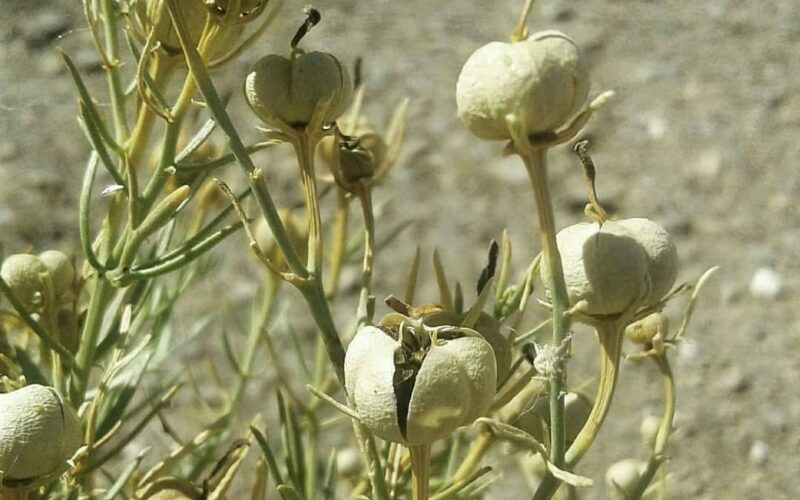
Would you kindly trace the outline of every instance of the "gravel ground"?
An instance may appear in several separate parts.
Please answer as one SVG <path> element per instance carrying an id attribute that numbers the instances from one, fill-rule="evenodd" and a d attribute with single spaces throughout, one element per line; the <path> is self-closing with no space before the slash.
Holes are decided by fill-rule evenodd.
<path id="1" fill-rule="evenodd" d="M 661 2 L 606 0 L 580 2 L 541 0 L 534 11 L 534 29 L 556 28 L 572 36 L 590 57 L 594 93 L 613 88 L 618 96 L 592 120 L 585 133 L 592 138 L 601 200 L 619 217 L 646 216 L 662 223 L 676 236 L 682 265 L 681 280 L 692 281 L 711 265 L 722 267 L 706 289 L 687 342 L 674 354 L 679 393 L 677 431 L 670 451 L 674 498 L 721 499 L 800 498 L 800 398 L 800 317 L 797 307 L 800 284 L 800 169 L 796 168 L 800 150 L 800 7 L 795 0 L 760 2 L 666 0 Z M 406 95 L 412 99 L 402 163 L 377 198 L 387 202 L 379 233 L 387 234 L 398 220 L 414 219 L 411 229 L 376 263 L 378 297 L 402 289 L 404 267 L 418 242 L 428 252 L 438 245 L 452 275 L 469 284 L 479 272 L 487 242 L 509 227 L 519 269 L 536 250 L 533 207 L 523 169 L 516 159 L 500 157 L 501 144 L 476 141 L 455 118 L 454 86 L 460 66 L 471 51 L 488 41 L 506 38 L 515 23 L 521 0 L 455 2 L 319 0 L 324 20 L 305 43 L 340 54 L 349 62 L 362 55 L 368 88 L 367 113 L 378 123 L 385 122 L 394 103 Z M 88 48 L 79 1 L 1 0 L 0 43 L 0 249 L 4 254 L 50 246 L 77 252 L 76 213 L 78 186 L 88 148 L 75 122 L 76 106 L 72 85 L 53 48 L 60 45 L 70 51 L 98 94 L 103 90 L 99 63 Z M 641 453 L 636 437 L 642 412 L 658 408 L 659 389 L 650 367 L 625 363 L 617 399 L 602 436 L 579 470 L 599 479 L 605 463 Z M 577 161 L 565 146 L 552 155 L 551 167 L 559 227 L 580 220 L 584 190 Z M 283 49 L 303 3 L 288 0 L 281 26 L 218 78 L 234 90 L 258 53 Z M 233 304 L 254 288 L 245 252 L 242 256 L 224 264 L 235 281 Z M 576 342 L 573 382 L 593 372 L 595 352 L 587 334 Z M 246 130 L 256 121 L 242 112 L 235 119 Z M 495 488 L 491 498 L 509 498 L 507 489 Z M 667 311 L 676 325 L 682 310 L 676 306 Z M 234 179 L 240 174 L 233 167 L 220 175 Z M 604 498 L 600 488 L 594 488 L 587 498 Z M 496 455 L 496 464 L 511 464 L 511 459 Z M 197 307 L 211 303 L 199 293 Z M 243 109 L 238 94 L 232 109 Z"/>

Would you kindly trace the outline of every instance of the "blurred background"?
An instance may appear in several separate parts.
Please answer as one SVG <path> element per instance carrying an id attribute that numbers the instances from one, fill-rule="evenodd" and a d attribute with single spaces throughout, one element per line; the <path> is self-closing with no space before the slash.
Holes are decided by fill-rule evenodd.
<path id="1" fill-rule="evenodd" d="M 590 121 L 585 131 L 598 172 L 599 199 L 615 217 L 651 217 L 676 236 L 682 268 L 679 280 L 694 282 L 709 266 L 722 266 L 704 291 L 686 342 L 674 354 L 678 394 L 678 415 L 668 463 L 675 498 L 800 498 L 800 301 L 800 140 L 800 5 L 794 0 L 747 2 L 730 0 L 596 1 L 539 0 L 534 8 L 530 30 L 557 28 L 572 37 L 590 58 L 593 95 L 612 88 L 618 95 Z M 538 250 L 533 203 L 525 172 L 517 157 L 502 158 L 502 144 L 475 140 L 456 118 L 454 90 L 460 67 L 472 51 L 488 41 L 507 39 L 518 18 L 522 0 L 402 1 L 318 0 L 324 20 L 304 39 L 305 48 L 332 51 L 350 65 L 361 56 L 366 87 L 365 112 L 377 126 L 386 123 L 395 105 L 405 97 L 411 98 L 404 149 L 399 165 L 375 196 L 381 212 L 377 238 L 386 237 L 407 220 L 411 225 L 376 261 L 377 300 L 404 289 L 406 268 L 418 243 L 426 256 L 437 246 L 452 279 L 459 279 L 470 292 L 484 263 L 486 245 L 508 227 L 514 247 L 514 263 L 519 273 Z M 100 63 L 92 47 L 78 0 L 0 0 L 0 254 L 57 248 L 78 256 L 77 217 L 78 190 L 89 147 L 77 125 L 75 89 L 54 48 L 67 49 L 99 97 L 105 95 Z M 610 462 L 642 454 L 637 431 L 643 414 L 660 411 L 660 387 L 650 366 L 625 362 L 614 406 L 599 440 L 579 469 L 597 479 Z M 217 252 L 219 269 L 184 298 L 176 329 L 193 324 L 202 313 L 219 322 L 248 311 L 258 269 L 240 238 L 233 238 Z M 241 93 L 243 77 L 258 55 L 286 52 L 306 1 L 287 0 L 277 25 L 241 59 L 215 76 L 220 87 L 233 93 L 234 120 L 245 137 L 254 138 L 255 118 L 246 111 Z M 551 174 L 559 228 L 581 220 L 585 195 L 581 166 L 567 145 L 551 153 Z M 301 200 L 294 167 L 280 151 L 256 156 L 281 204 Z M 576 385 L 596 371 L 595 343 L 588 331 L 578 330 L 570 375 Z M 486 462 L 508 473 L 489 498 L 509 498 L 509 488 L 523 488 L 513 463 L 499 448 Z M 179 350 L 180 359 L 189 360 L 210 349 L 219 349 L 219 340 L 208 336 Z M 247 398 L 254 410 L 273 401 L 260 383 L 251 384 Z M 679 324 L 686 300 L 677 300 L 667 311 L 673 325 Z M 234 184 L 241 182 L 241 172 L 232 165 L 216 175 Z M 352 293 L 341 297 L 342 326 L 355 303 Z M 345 272 L 345 291 L 358 280 L 356 267 Z M 433 279 L 426 279 L 422 297 L 433 299 Z M 602 488 L 596 487 L 586 497 L 603 498 Z M 304 314 L 301 307 L 286 314 Z"/>

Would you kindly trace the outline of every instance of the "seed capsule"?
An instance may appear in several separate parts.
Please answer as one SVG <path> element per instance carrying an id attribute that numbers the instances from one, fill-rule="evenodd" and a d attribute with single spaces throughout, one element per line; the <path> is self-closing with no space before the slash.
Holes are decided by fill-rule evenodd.
<path id="1" fill-rule="evenodd" d="M 267 6 L 269 0 L 240 0 L 237 12 L 228 12 L 232 3 L 228 0 L 182 0 L 176 4 L 180 10 L 192 44 L 198 46 L 207 21 L 213 23 L 216 29 L 212 46 L 206 56 L 212 58 L 223 55 L 233 49 L 242 36 L 245 24 L 256 18 Z M 165 4 L 164 0 L 138 0 L 135 4 L 135 14 L 142 31 L 147 35 L 153 30 L 155 40 L 166 55 L 173 56 L 182 56 L 182 49 L 178 35 Z"/>
<path id="2" fill-rule="evenodd" d="M 138 0 L 135 6 L 135 11 L 139 22 L 147 34 L 153 29 L 155 39 L 166 53 L 172 55 L 182 54 L 181 44 L 167 9 L 163 0 Z M 180 2 L 179 7 L 189 33 L 190 38 L 195 45 L 198 43 L 206 22 L 208 11 L 201 0 L 189 0 Z"/>
<path id="3" fill-rule="evenodd" d="M 53 290 L 56 297 L 60 297 L 67 292 L 72 289 L 75 273 L 72 263 L 68 256 L 61 252 L 56 250 L 48 250 L 38 255 L 39 260 L 46 266 L 50 274 L 53 286 Z"/>
<path id="4" fill-rule="evenodd" d="M 649 450 L 654 450 L 661 424 L 661 419 L 654 415 L 648 415 L 641 422 L 639 431 L 642 444 Z"/>
<path id="5" fill-rule="evenodd" d="M 36 256 L 29 254 L 14 254 L 5 259 L 0 268 L 0 274 L 9 286 L 17 299 L 27 312 L 38 312 L 43 305 L 45 286 L 44 280 L 49 271 L 47 266 Z"/>
<path id="6" fill-rule="evenodd" d="M 610 498 L 622 500 L 628 497 L 635 487 L 641 476 L 642 471 L 644 467 L 643 463 L 634 459 L 625 459 L 611 465 L 607 470 L 605 477 L 605 481 L 608 493 Z"/>
<path id="7" fill-rule="evenodd" d="M 601 226 L 596 223 L 579 223 L 564 229 L 557 234 L 557 244 L 561 256 L 564 275 L 571 306 L 580 301 L 585 301 L 584 313 L 592 315 L 611 315 L 620 313 L 635 304 L 647 289 L 647 268 L 646 255 L 640 244 L 615 221 L 608 221 Z M 541 276 L 544 283 L 548 284 L 549 267 L 546 260 L 542 260 Z"/>
<path id="8" fill-rule="evenodd" d="M 497 382 L 500 383 L 505 377 L 510 367 L 512 355 L 511 347 L 506 336 L 501 333 L 499 324 L 493 317 L 485 313 L 481 313 L 472 329 L 478 332 L 491 346 L 495 357 L 497 369 Z M 467 314 L 457 315 L 449 311 L 440 311 L 424 318 L 424 323 L 431 327 L 447 325 L 461 325 Z"/>
<path id="9" fill-rule="evenodd" d="M 645 299 L 648 304 L 658 301 L 668 293 L 677 279 L 678 267 L 677 250 L 668 232 L 655 222 L 644 218 L 634 218 L 619 221 L 620 225 L 636 238 L 645 251 L 647 258 L 648 275 L 650 282 L 650 291 Z"/>
<path id="10" fill-rule="evenodd" d="M 74 409 L 52 388 L 39 385 L 30 385 L 6 394 L 0 394 L 0 468 L 5 474 L 5 481 L 33 481 L 59 473 L 66 467 L 66 462 L 82 444 L 82 432 L 81 423 Z"/>
<path id="11" fill-rule="evenodd" d="M 579 111 L 587 96 L 590 84 L 588 69 L 579 49 L 569 37 L 557 31 L 543 31 L 532 35 L 525 40 L 512 43 L 492 42 L 476 50 L 465 63 L 458 78 L 456 96 L 459 116 L 473 134 L 483 139 L 500 140 L 511 138 L 507 123 L 507 117 L 512 114 L 520 123 L 527 134 L 551 132 L 562 126 Z"/>
<path id="12" fill-rule="evenodd" d="M 413 327 L 405 326 L 394 329 L 367 326 L 360 329 L 349 345 L 345 361 L 346 389 L 355 401 L 356 409 L 366 427 L 383 439 L 409 445 L 428 444 L 448 436 L 460 426 L 467 425 L 487 411 L 495 392 L 496 378 L 496 364 L 491 346 L 474 331 L 454 328 L 450 333 L 441 328 L 429 330 L 421 325 Z M 431 336 L 431 331 L 439 331 L 438 335 Z"/>
<path id="13" fill-rule="evenodd" d="M 245 89 L 246 98 L 254 113 L 267 124 L 274 126 L 288 125 L 294 127 L 305 126 L 311 121 L 312 115 L 319 105 L 327 104 L 322 122 L 333 122 L 346 110 L 352 97 L 353 90 L 350 75 L 333 55 L 322 52 L 311 52 L 289 58 L 273 54 L 263 57 L 255 64 L 246 78 Z"/>
<path id="14" fill-rule="evenodd" d="M 616 315 L 633 308 L 652 304 L 659 300 L 674 283 L 677 275 L 677 254 L 668 233 L 653 222 L 646 219 L 629 219 L 617 221 L 607 221 L 601 225 L 597 223 L 581 223 L 565 228 L 557 234 L 557 243 L 561 258 L 567 290 L 571 306 L 584 300 L 583 313 L 591 315 Z M 540 275 L 547 286 L 549 271 L 547 262 L 543 261 Z"/>

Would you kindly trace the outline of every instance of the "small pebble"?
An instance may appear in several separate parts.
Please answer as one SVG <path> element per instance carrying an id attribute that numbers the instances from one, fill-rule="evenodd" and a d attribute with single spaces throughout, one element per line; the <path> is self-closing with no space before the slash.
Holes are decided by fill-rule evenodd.
<path id="1" fill-rule="evenodd" d="M 698 353 L 698 348 L 697 344 L 691 341 L 683 341 L 678 344 L 678 358 L 683 362 L 690 362 L 696 358 Z"/>
<path id="2" fill-rule="evenodd" d="M 743 294 L 742 286 L 733 281 L 725 281 L 719 285 L 720 295 L 720 300 L 723 305 L 731 305 L 740 300 Z"/>
<path id="3" fill-rule="evenodd" d="M 575 12 L 569 4 L 565 2 L 546 2 L 542 9 L 542 16 L 549 21 L 564 22 L 568 21 L 574 17 Z"/>
<path id="4" fill-rule="evenodd" d="M 646 119 L 646 124 L 645 129 L 647 134 L 653 139 L 661 139 L 667 134 L 668 130 L 667 122 L 662 116 L 652 115 Z"/>
<path id="5" fill-rule="evenodd" d="M 783 285 L 783 281 L 781 275 L 771 268 L 767 267 L 763 267 L 756 270 L 751 279 L 749 285 L 750 294 L 755 298 L 771 300 L 778 298 L 782 291 Z"/>
<path id="6" fill-rule="evenodd" d="M 695 158 L 693 170 L 698 179 L 707 182 L 712 182 L 717 180 L 722 168 L 722 154 L 720 150 L 716 148 L 710 148 L 703 151 Z"/>
<path id="7" fill-rule="evenodd" d="M 747 391 L 750 387 L 750 382 L 745 374 L 737 367 L 732 367 L 724 372 L 719 379 L 720 386 L 727 392 L 735 394 Z"/>
<path id="8" fill-rule="evenodd" d="M 749 458 L 750 462 L 757 466 L 761 466 L 765 465 L 769 457 L 769 445 L 765 442 L 761 440 L 756 440 L 752 445 L 749 451 Z"/>
<path id="9" fill-rule="evenodd" d="M 778 434 L 784 433 L 788 431 L 788 423 L 786 418 L 784 414 L 779 410 L 773 409 L 767 416 L 766 421 L 768 429 L 773 433 Z"/>
<path id="10" fill-rule="evenodd" d="M 665 210 L 665 213 L 661 219 L 663 227 L 672 235 L 677 235 L 686 236 L 691 232 L 692 224 L 688 215 L 678 207 L 672 206 Z"/>

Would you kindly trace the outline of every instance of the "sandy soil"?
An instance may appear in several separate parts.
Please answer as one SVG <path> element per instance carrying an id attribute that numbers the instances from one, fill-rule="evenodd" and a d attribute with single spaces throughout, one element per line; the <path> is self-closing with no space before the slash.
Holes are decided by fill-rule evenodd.
<path id="1" fill-rule="evenodd" d="M 536 7 L 532 27 L 561 29 L 583 46 L 591 61 L 593 93 L 613 88 L 618 95 L 587 127 L 598 172 L 600 198 L 618 217 L 645 216 L 664 224 L 677 238 L 682 265 L 681 280 L 692 281 L 713 264 L 722 267 L 706 290 L 690 333 L 691 340 L 675 353 L 679 398 L 678 430 L 670 450 L 675 498 L 722 499 L 800 498 L 800 354 L 800 314 L 797 307 L 800 288 L 800 169 L 796 166 L 800 151 L 800 7 L 795 0 L 763 2 L 619 1 L 576 2 L 544 0 Z M 368 91 L 367 113 L 380 124 L 386 120 L 393 104 L 406 95 L 412 99 L 405 154 L 392 179 L 376 196 L 389 202 L 378 233 L 407 218 L 417 221 L 390 253 L 378 258 L 376 290 L 380 296 L 403 289 L 403 268 L 418 241 L 427 252 L 439 246 L 452 275 L 469 284 L 478 274 L 489 238 L 498 238 L 503 227 L 511 229 L 518 269 L 536 250 L 533 207 L 523 169 L 515 158 L 500 158 L 501 144 L 477 141 L 455 117 L 454 86 L 460 66 L 471 51 L 488 41 L 506 38 L 515 23 L 521 1 L 402 2 L 320 1 L 316 4 L 325 18 L 306 43 L 335 52 L 350 62 L 362 55 Z M 44 1 L 3 0 L 0 28 L 0 250 L 5 254 L 32 248 L 56 247 L 77 252 L 76 211 L 79 181 L 88 149 L 75 120 L 76 104 L 72 84 L 57 58 L 56 45 L 69 49 L 99 95 L 103 89 L 98 62 L 88 49 L 80 5 L 76 0 Z M 642 453 L 636 437 L 642 412 L 658 409 L 659 389 L 650 367 L 625 364 L 618 398 L 601 439 L 580 470 L 599 479 L 605 463 Z M 566 146 L 552 155 L 551 167 L 559 227 L 580 220 L 584 194 L 579 163 Z M 287 1 L 283 24 L 241 62 L 229 67 L 220 78 L 234 89 L 259 52 L 283 50 L 303 2 Z M 573 383 L 593 372 L 595 349 L 587 334 L 577 340 Z M 234 259 L 224 265 L 250 290 L 246 265 Z M 244 130 L 256 123 L 244 112 L 235 117 Z M 681 305 L 668 310 L 675 325 L 681 316 Z M 235 179 L 240 173 L 232 167 L 220 175 Z M 588 498 L 604 498 L 600 488 L 594 488 Z M 494 463 L 511 464 L 511 460 L 497 454 Z M 509 498 L 497 487 L 491 498 Z"/>

